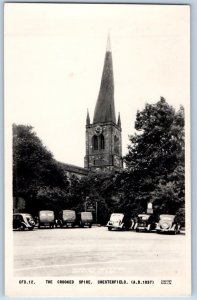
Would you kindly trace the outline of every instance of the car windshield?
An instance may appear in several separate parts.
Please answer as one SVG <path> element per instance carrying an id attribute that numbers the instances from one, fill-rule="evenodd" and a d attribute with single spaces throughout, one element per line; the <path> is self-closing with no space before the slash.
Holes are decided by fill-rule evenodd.
<path id="1" fill-rule="evenodd" d="M 138 215 L 138 217 L 140 220 L 144 220 L 145 221 L 149 219 L 150 217 L 150 215 Z"/>
<path id="2" fill-rule="evenodd" d="M 75 217 L 75 211 L 72 211 L 66 210 L 64 211 L 63 212 L 63 216 L 66 217 Z"/>
<path id="3" fill-rule="evenodd" d="M 44 218 L 45 216 L 50 217 L 54 215 L 53 211 L 42 211 L 41 210 L 40 215 L 42 215 Z"/>
<path id="4" fill-rule="evenodd" d="M 173 221 L 175 217 L 174 215 L 160 215 L 160 220 L 171 221 Z"/>
<path id="5" fill-rule="evenodd" d="M 23 221 L 23 219 L 22 215 L 13 215 L 13 220 Z"/>
<path id="6" fill-rule="evenodd" d="M 92 213 L 90 212 L 82 212 L 81 215 L 82 217 L 88 219 L 92 219 Z"/>
<path id="7" fill-rule="evenodd" d="M 122 214 L 112 214 L 110 218 L 111 221 L 118 221 L 123 219 L 124 215 Z"/>

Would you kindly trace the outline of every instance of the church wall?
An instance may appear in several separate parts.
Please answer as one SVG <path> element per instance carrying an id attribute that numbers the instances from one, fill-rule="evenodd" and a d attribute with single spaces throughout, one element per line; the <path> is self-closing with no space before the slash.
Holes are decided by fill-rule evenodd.
<path id="1" fill-rule="evenodd" d="M 122 161 L 121 157 L 122 153 L 121 144 L 121 132 L 120 128 L 116 125 L 115 124 L 111 122 L 103 125 L 102 124 L 98 124 L 94 125 L 94 124 L 86 126 L 86 154 L 84 162 L 85 166 L 85 168 L 95 168 L 99 166 L 103 168 L 105 166 L 109 168 L 112 166 L 120 168 L 122 167 Z M 103 149 L 94 150 L 92 142 L 93 136 L 95 136 L 95 130 L 98 125 L 101 126 L 103 135 L 105 140 L 105 148 Z M 115 136 L 117 140 L 116 142 L 117 144 L 117 149 L 115 152 Z"/>

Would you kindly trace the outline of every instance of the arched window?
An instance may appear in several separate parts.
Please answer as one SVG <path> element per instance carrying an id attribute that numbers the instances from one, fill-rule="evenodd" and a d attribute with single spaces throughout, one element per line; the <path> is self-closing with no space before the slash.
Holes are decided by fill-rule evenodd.
<path id="1" fill-rule="evenodd" d="M 100 138 L 100 147 L 101 149 L 105 149 L 105 140 L 103 135 L 101 135 Z"/>
<path id="2" fill-rule="evenodd" d="M 98 150 L 98 137 L 94 135 L 92 139 L 92 145 L 94 150 Z"/>

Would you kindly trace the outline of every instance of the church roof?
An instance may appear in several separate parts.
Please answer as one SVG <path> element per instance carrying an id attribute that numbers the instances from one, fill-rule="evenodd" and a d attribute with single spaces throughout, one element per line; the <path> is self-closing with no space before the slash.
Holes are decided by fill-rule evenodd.
<path id="1" fill-rule="evenodd" d="M 103 70 L 100 87 L 99 93 L 94 113 L 94 116 L 93 123 L 99 123 L 112 122 L 116 123 L 115 111 L 114 98 L 114 88 L 113 69 L 112 56 L 109 37 L 108 36 L 107 47 L 105 57 Z"/>
<path id="2" fill-rule="evenodd" d="M 82 175 L 88 175 L 88 170 L 84 168 L 74 165 L 60 162 L 57 163 L 64 169 L 64 170 L 73 174 Z"/>

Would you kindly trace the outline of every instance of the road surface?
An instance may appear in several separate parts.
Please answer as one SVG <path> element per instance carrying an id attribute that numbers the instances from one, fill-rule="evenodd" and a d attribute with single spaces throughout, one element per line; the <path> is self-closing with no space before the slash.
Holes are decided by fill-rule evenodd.
<path id="1" fill-rule="evenodd" d="M 69 277 L 86 275 L 89 276 L 111 276 L 115 275 L 122 276 L 147 276 L 168 275 L 169 277 L 181 274 L 184 269 L 185 255 L 185 235 L 171 235 L 152 233 L 138 233 L 134 231 L 108 231 L 106 227 L 93 227 L 91 228 L 76 228 L 36 229 L 33 231 L 13 232 L 14 238 L 14 275 L 26 277 L 39 276 L 64 276 Z"/>

